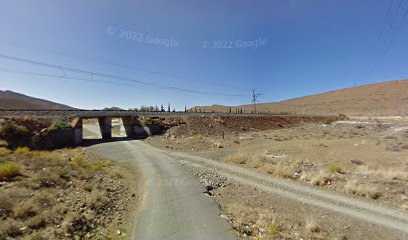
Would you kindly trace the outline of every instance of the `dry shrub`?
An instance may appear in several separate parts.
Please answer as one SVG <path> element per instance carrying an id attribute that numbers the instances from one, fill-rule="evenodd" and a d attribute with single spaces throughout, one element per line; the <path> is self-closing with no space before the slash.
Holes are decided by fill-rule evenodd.
<path id="1" fill-rule="evenodd" d="M 0 193 L 0 217 L 3 217 L 8 215 L 11 210 L 11 209 L 13 205 L 12 200 L 8 194 L 7 195 L 2 193 L 1 195 Z"/>
<path id="2" fill-rule="evenodd" d="M 357 181 L 359 180 L 353 179 L 346 182 L 345 187 L 344 187 L 347 193 L 364 196 L 365 197 L 369 197 L 373 199 L 378 199 L 381 195 L 381 194 L 376 186 L 371 184 L 362 184 Z"/>
<path id="3" fill-rule="evenodd" d="M 15 154 L 28 155 L 30 154 L 30 149 L 27 147 L 18 147 L 14 152 Z"/>
<path id="4" fill-rule="evenodd" d="M 20 229 L 23 227 L 22 224 L 14 220 L 10 219 L 8 219 L 8 220 L 1 223 L 0 226 L 0 239 L 14 239 L 20 237 L 22 234 L 23 236 L 23 231 Z"/>
<path id="5" fill-rule="evenodd" d="M 49 192 L 45 192 L 40 195 L 36 195 L 33 199 L 32 201 L 37 205 L 44 209 L 49 208 L 50 208 L 54 205 L 56 200 L 56 196 Z"/>
<path id="6" fill-rule="evenodd" d="M 37 214 L 37 210 L 36 209 L 32 202 L 28 201 L 23 201 L 14 205 L 12 209 L 13 217 L 16 218 L 27 219 L 27 218 L 35 216 Z"/>
<path id="7" fill-rule="evenodd" d="M 19 166 L 15 163 L 10 161 L 5 161 L 7 162 L 0 162 L 0 180 L 3 180 L 7 178 L 11 178 L 20 175 L 20 170 Z"/>
<path id="8" fill-rule="evenodd" d="M 313 216 L 309 215 L 308 214 L 305 218 L 305 229 L 307 233 L 315 233 L 320 231 L 320 228 L 316 220 Z"/>
<path id="9" fill-rule="evenodd" d="M 275 166 L 275 175 L 286 178 L 293 178 L 293 175 L 295 171 L 292 165 L 292 164 L 283 161 L 279 161 Z"/>
<path id="10" fill-rule="evenodd" d="M 262 169 L 264 169 L 266 173 L 285 178 L 294 178 L 294 172 L 296 172 L 296 164 L 293 164 L 288 162 L 282 161 L 280 161 L 276 163 L 275 164 L 266 162 L 263 164 Z"/>
<path id="11" fill-rule="evenodd" d="M 261 238 L 272 239 L 282 231 L 281 226 L 277 222 L 276 216 L 268 209 L 260 208 L 251 208 L 242 204 L 235 203 L 233 204 L 228 204 L 226 207 L 226 211 L 230 217 L 234 226 L 234 227 L 241 236 L 244 235 L 244 228 L 249 228 L 252 233 L 252 236 Z"/>
<path id="12" fill-rule="evenodd" d="M 342 171 L 341 167 L 336 164 L 332 163 L 333 164 L 329 164 L 327 167 L 327 170 L 332 173 L 342 173 Z"/>
<path id="13" fill-rule="evenodd" d="M 261 160 L 257 158 L 252 161 L 251 162 L 251 166 L 254 168 L 261 168 L 259 167 L 263 166 L 264 162 Z"/>
<path id="14" fill-rule="evenodd" d="M 266 224 L 265 229 L 266 237 L 269 237 L 278 235 L 281 230 L 279 225 L 278 225 L 276 221 L 276 217 L 273 218 L 273 219 Z"/>
<path id="15" fill-rule="evenodd" d="M 9 145 L 7 141 L 0 139 L 0 147 L 7 148 Z"/>
<path id="16" fill-rule="evenodd" d="M 45 170 L 40 172 L 36 179 L 33 181 L 40 185 L 40 187 L 55 187 L 59 185 L 61 185 L 65 182 L 64 180 L 60 178 L 60 176 L 57 171 L 51 169 L 47 169 Z"/>
<path id="17" fill-rule="evenodd" d="M 318 172 L 320 173 L 310 172 L 302 172 L 300 179 L 300 180 L 305 181 L 310 181 L 311 184 L 317 186 L 323 186 L 331 182 L 330 176 L 327 172 L 323 171 Z"/>
<path id="18" fill-rule="evenodd" d="M 356 171 L 357 173 L 368 176 L 378 177 L 382 177 L 388 180 L 408 180 L 408 171 L 406 170 L 397 169 L 393 168 L 383 169 L 370 169 L 370 167 L 366 166 L 359 166 Z"/>
<path id="19" fill-rule="evenodd" d="M 275 169 L 274 170 L 274 165 L 270 163 L 264 163 L 264 166 L 263 164 L 262 169 L 264 169 L 266 173 L 271 174 L 273 174 Z"/>
<path id="20" fill-rule="evenodd" d="M 215 142 L 213 142 L 213 147 L 216 148 L 223 148 L 223 146 L 221 142 L 217 141 Z"/>
<path id="21" fill-rule="evenodd" d="M 248 154 L 240 153 L 237 154 L 228 156 L 225 160 L 225 161 L 234 163 L 239 164 L 244 164 L 248 162 L 249 162 L 250 158 Z"/>
<path id="22" fill-rule="evenodd" d="M 37 230 L 46 227 L 47 223 L 45 216 L 41 215 L 37 215 L 30 219 L 28 223 L 28 227 L 34 230 Z"/>
<path id="23" fill-rule="evenodd" d="M 0 147 L 0 156 L 4 156 L 10 154 L 11 152 L 12 151 L 5 147 Z"/>
<path id="24" fill-rule="evenodd" d="M 74 157 L 70 159 L 70 163 L 72 166 L 76 166 L 79 167 L 96 171 L 98 171 L 105 167 L 111 166 L 113 164 L 109 161 L 101 161 L 103 160 L 95 161 L 97 160 L 92 161 L 84 160 L 83 158 L 79 157 Z"/>
<path id="25" fill-rule="evenodd" d="M 15 122 L 7 122 L 3 124 L 2 125 L 0 129 L 0 136 L 6 137 L 9 136 L 25 136 L 29 134 L 29 130 L 26 127 Z"/>

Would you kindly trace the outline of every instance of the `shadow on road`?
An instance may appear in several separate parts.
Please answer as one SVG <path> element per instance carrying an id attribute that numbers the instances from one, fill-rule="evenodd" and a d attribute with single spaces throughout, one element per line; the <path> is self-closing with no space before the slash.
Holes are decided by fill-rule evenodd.
<path id="1" fill-rule="evenodd" d="M 110 139 L 83 139 L 81 146 L 86 147 L 87 147 L 104 143 L 111 142 L 117 142 L 135 140 L 142 140 L 147 138 L 145 137 L 134 138 L 124 137 L 114 137 Z"/>

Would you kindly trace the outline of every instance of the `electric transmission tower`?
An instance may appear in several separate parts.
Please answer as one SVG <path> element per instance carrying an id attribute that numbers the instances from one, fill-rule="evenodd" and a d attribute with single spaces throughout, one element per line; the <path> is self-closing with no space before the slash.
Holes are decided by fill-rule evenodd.
<path id="1" fill-rule="evenodd" d="M 256 102 L 259 102 L 259 99 L 258 98 L 262 95 L 260 94 L 256 94 L 254 89 L 252 89 L 252 97 L 253 113 L 255 114 L 257 113 L 256 106 Z"/>

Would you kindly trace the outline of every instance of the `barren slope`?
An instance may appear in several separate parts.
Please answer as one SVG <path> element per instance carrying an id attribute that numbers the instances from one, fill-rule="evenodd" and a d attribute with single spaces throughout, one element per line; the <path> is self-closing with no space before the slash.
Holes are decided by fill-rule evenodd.
<path id="1" fill-rule="evenodd" d="M 360 115 L 373 116 L 402 115 L 408 114 L 408 80 L 394 81 L 372 84 L 332 91 L 324 93 L 287 100 L 279 102 L 258 104 L 258 110 L 264 112 L 288 112 L 301 114 L 305 113 L 318 114 L 337 114 L 342 113 L 353 116 L 362 116 Z M 208 111 L 228 111 L 229 106 L 213 105 L 214 106 L 197 107 L 197 110 Z M 252 108 L 249 104 L 241 106 L 245 112 L 250 112 Z M 232 107 L 232 111 L 235 111 L 235 107 Z"/>
<path id="2" fill-rule="evenodd" d="M 10 91 L 0 91 L 0 109 L 17 109 L 50 110 L 65 110 L 74 109 L 71 107 L 66 105 L 60 104 L 45 100 L 31 97 L 21 94 Z"/>

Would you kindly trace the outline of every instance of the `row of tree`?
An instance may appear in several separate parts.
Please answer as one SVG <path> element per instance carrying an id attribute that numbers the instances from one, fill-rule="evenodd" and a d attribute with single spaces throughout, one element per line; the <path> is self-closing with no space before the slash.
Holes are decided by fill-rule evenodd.
<path id="1" fill-rule="evenodd" d="M 128 109 L 131 110 L 143 112 L 176 112 L 176 110 L 174 107 L 171 111 L 171 107 L 170 102 L 167 106 L 167 110 L 162 103 L 159 109 L 158 105 L 154 106 L 150 106 L 142 105 L 140 108 Z M 235 108 L 231 107 L 229 107 L 227 111 L 227 113 L 243 114 L 251 113 L 251 114 L 255 113 L 253 111 L 247 112 L 245 109 L 236 107 Z M 184 112 L 204 113 L 208 111 L 205 111 L 200 108 L 195 107 L 191 109 L 187 109 L 185 105 Z M 261 111 L 257 111 L 257 114 L 280 114 L 289 115 L 294 113 L 286 112 L 273 112 L 267 111 L 265 112 Z M 214 113 L 215 111 L 214 110 L 210 111 L 210 112 Z"/>
<path id="2" fill-rule="evenodd" d="M 171 111 L 171 107 L 170 103 L 169 103 L 166 110 L 163 104 L 161 104 L 160 109 L 157 105 L 155 106 L 150 105 L 152 106 L 141 105 L 140 108 L 134 108 L 128 110 L 130 110 L 144 112 L 176 112 L 176 110 L 174 107 Z"/>

